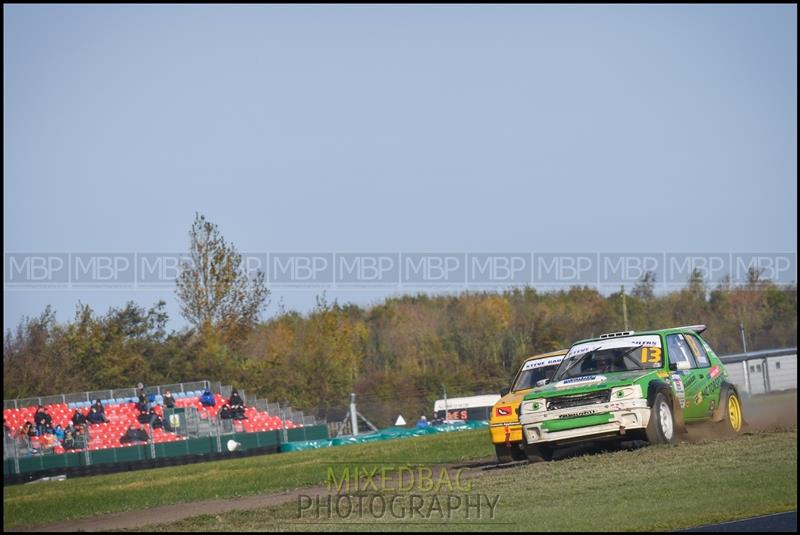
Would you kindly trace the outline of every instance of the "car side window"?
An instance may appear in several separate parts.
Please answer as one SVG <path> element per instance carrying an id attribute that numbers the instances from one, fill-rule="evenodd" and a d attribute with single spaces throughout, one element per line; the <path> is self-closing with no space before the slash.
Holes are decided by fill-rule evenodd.
<path id="1" fill-rule="evenodd" d="M 685 338 L 693 353 L 699 368 L 708 368 L 710 365 L 708 357 L 704 347 L 695 335 L 686 335 Z"/>
<path id="2" fill-rule="evenodd" d="M 682 334 L 674 334 L 666 336 L 669 358 L 671 363 L 678 363 L 685 362 L 689 368 L 693 368 L 697 367 L 693 354 L 686 340 Z"/>

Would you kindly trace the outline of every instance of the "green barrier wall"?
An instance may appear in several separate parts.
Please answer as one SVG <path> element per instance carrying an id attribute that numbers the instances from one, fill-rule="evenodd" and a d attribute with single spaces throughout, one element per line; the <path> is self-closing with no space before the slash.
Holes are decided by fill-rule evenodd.
<path id="1" fill-rule="evenodd" d="M 155 444 L 155 457 L 152 456 L 150 445 L 138 445 L 89 451 L 89 462 L 87 463 L 85 453 L 46 454 L 19 458 L 20 473 L 25 473 L 62 468 L 69 468 L 101 464 L 127 463 L 162 458 L 181 457 L 191 455 L 205 455 L 218 453 L 216 436 L 212 436 Z M 254 433 L 228 433 L 220 436 L 222 453 L 228 452 L 227 443 L 230 439 L 238 442 L 237 451 L 279 446 L 281 444 L 282 430 Z M 328 432 L 326 424 L 289 430 L 287 434 L 290 440 L 308 440 L 326 438 Z M 5 459 L 4 464 L 4 475 L 16 474 L 14 459 Z"/>
<path id="2" fill-rule="evenodd" d="M 415 428 L 408 429 L 397 427 L 388 428 L 377 432 L 364 435 L 328 439 L 293 441 L 281 444 L 281 452 L 326 448 L 350 444 L 356 444 L 417 436 L 421 436 L 445 432 L 453 432 L 465 430 L 485 428 L 489 426 L 487 421 L 469 421 L 461 423 L 437 425 L 419 429 Z"/>

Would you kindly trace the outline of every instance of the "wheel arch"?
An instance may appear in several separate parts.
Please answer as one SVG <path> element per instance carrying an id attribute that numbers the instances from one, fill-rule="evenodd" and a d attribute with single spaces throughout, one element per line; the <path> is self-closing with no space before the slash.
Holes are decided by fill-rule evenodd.
<path id="1" fill-rule="evenodd" d="M 664 394 L 668 399 L 672 407 L 676 429 L 681 433 L 686 433 L 686 428 L 683 416 L 683 409 L 669 384 L 662 380 L 653 380 L 648 384 L 647 399 L 647 404 L 652 410 L 656 395 L 660 392 Z"/>
<path id="2" fill-rule="evenodd" d="M 723 420 L 727 408 L 725 407 L 724 398 L 725 393 L 728 389 L 735 394 L 739 401 L 740 408 L 741 410 L 741 402 L 742 398 L 736 386 L 728 381 L 723 381 L 720 386 L 720 393 L 718 402 L 712 414 L 712 421 L 719 422 Z M 744 423 L 744 414 L 742 409 L 742 423 Z"/>

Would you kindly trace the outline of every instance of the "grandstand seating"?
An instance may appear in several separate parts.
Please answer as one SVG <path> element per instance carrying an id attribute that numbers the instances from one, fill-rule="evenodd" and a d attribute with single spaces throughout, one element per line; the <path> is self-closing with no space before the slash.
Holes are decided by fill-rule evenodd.
<path id="1" fill-rule="evenodd" d="M 130 425 L 138 426 L 137 417 L 139 413 L 134 398 L 122 398 L 102 401 L 108 423 L 90 425 L 88 449 L 94 450 L 127 446 L 120 443 L 120 439 Z M 234 430 L 244 432 L 252 432 L 269 431 L 282 429 L 282 422 L 280 418 L 258 410 L 254 407 L 246 407 L 245 412 L 247 419 L 239 421 L 234 420 Z M 199 400 L 200 392 L 185 393 L 179 392 L 174 395 L 177 407 L 192 407 L 197 408 L 200 419 L 214 419 L 225 401 L 220 394 L 215 394 L 216 407 L 203 407 Z M 88 402 L 67 403 L 47 405 L 54 426 L 59 425 L 66 427 L 72 417 L 74 411 L 77 407 L 85 414 L 92 403 Z M 16 432 L 27 420 L 32 422 L 37 406 L 4 409 L 3 413 L 6 424 Z M 150 430 L 149 425 L 144 424 L 155 443 L 185 440 L 185 437 L 159 429 Z M 286 420 L 286 428 L 291 429 L 303 426 Z M 157 404 L 156 412 L 163 417 L 163 407 Z M 57 453 L 64 453 L 62 446 L 56 446 L 53 451 Z"/>

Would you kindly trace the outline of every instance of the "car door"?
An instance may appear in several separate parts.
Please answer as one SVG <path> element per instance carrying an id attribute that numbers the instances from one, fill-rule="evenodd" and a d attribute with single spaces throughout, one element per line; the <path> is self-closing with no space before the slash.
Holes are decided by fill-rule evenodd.
<path id="1" fill-rule="evenodd" d="M 679 369 L 671 371 L 673 382 L 676 386 L 676 390 L 683 409 L 683 415 L 685 422 L 702 418 L 707 414 L 709 401 L 703 393 L 703 389 L 707 381 L 705 379 L 708 373 L 708 369 L 699 367 L 691 347 L 684 334 L 671 334 L 666 336 L 668 357 L 671 364 L 677 364 Z M 681 388 L 683 392 L 683 399 L 681 400 Z"/>
<path id="2" fill-rule="evenodd" d="M 697 370 L 701 372 L 699 378 L 702 383 L 702 388 L 700 394 L 705 402 L 701 404 L 705 410 L 705 414 L 697 413 L 697 418 L 709 418 L 718 405 L 721 391 L 720 387 L 722 382 L 722 370 L 717 366 L 711 363 L 704 346 L 701 340 L 695 335 L 687 334 L 683 336 L 690 347 L 697 363 Z"/>

